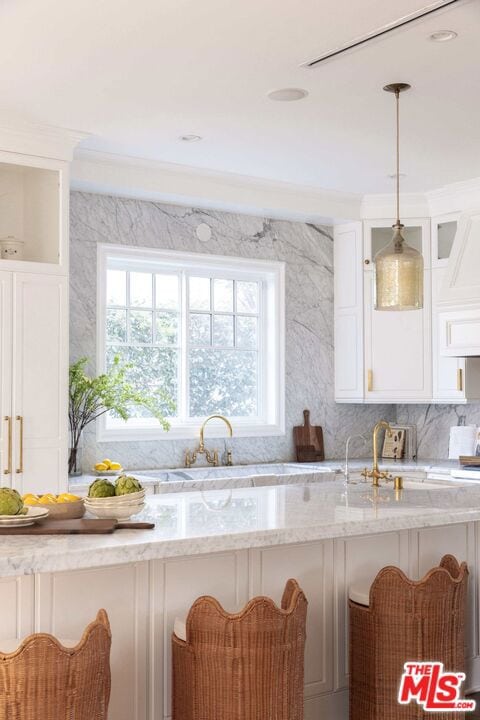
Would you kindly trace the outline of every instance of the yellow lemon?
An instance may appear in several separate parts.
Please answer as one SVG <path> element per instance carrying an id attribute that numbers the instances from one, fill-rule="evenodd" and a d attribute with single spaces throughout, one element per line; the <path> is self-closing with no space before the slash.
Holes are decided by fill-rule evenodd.
<path id="1" fill-rule="evenodd" d="M 48 493 L 50 494 L 46 494 L 39 498 L 38 502 L 41 504 L 53 504 L 57 502 L 56 497 L 52 494 Z"/>
<path id="2" fill-rule="evenodd" d="M 113 470 L 120 470 L 122 466 L 121 465 L 121 464 L 117 462 L 113 462 L 111 463 L 110 464 L 110 469 Z"/>
<path id="3" fill-rule="evenodd" d="M 109 469 L 111 465 L 111 460 L 109 459 L 103 459 L 103 464 L 106 465 L 107 469 Z"/>
<path id="4" fill-rule="evenodd" d="M 24 495 L 22 499 L 23 499 L 25 505 L 33 506 L 34 505 L 38 504 L 38 496 L 31 493 L 29 493 Z"/>
<path id="5" fill-rule="evenodd" d="M 80 500 L 81 499 L 80 497 L 70 493 L 63 493 L 57 497 L 57 502 L 60 503 L 76 502 Z"/>
<path id="6" fill-rule="evenodd" d="M 99 463 L 98 462 L 95 466 L 95 470 L 99 471 L 103 471 L 108 470 L 108 466 L 103 462 Z"/>

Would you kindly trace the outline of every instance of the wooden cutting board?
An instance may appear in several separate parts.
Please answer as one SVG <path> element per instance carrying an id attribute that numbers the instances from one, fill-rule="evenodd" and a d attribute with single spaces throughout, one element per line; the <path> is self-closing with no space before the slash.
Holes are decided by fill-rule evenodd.
<path id="1" fill-rule="evenodd" d="M 120 522 L 114 519 L 83 519 L 49 520 L 47 519 L 42 522 L 27 526 L 21 527 L 0 527 L 0 535 L 41 535 L 82 534 L 107 534 L 119 529 L 152 529 L 155 527 L 154 523 L 136 522 Z"/>
<path id="2" fill-rule="evenodd" d="M 308 462 L 324 460 L 324 452 L 323 431 L 321 426 L 314 426 L 310 424 L 310 411 L 306 408 L 303 412 L 304 418 L 304 426 L 294 426 L 293 431 L 297 462 Z"/>

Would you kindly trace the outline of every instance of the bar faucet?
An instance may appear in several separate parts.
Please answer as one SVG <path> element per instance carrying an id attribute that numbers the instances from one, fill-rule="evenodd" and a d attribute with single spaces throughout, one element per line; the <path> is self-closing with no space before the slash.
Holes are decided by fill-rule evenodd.
<path id="1" fill-rule="evenodd" d="M 375 426 L 373 430 L 373 467 L 370 471 L 365 468 L 361 475 L 366 478 L 371 476 L 372 480 L 372 485 L 378 488 L 380 479 L 391 479 L 392 476 L 387 472 L 379 470 L 378 461 L 378 433 L 381 429 L 385 429 L 388 437 L 392 436 L 393 431 L 389 423 L 384 420 L 380 420 Z"/>
<path id="2" fill-rule="evenodd" d="M 346 481 L 348 482 L 349 472 L 349 449 L 351 441 L 357 438 L 361 438 L 364 441 L 368 440 L 365 435 L 361 433 L 355 434 L 349 435 L 346 441 L 345 450 L 345 465 L 343 471 L 344 476 Z"/>
<path id="3" fill-rule="evenodd" d="M 220 419 L 225 423 L 228 429 L 230 438 L 233 436 L 233 429 L 231 423 L 225 416 L 218 414 L 213 414 L 206 418 L 206 419 L 202 424 L 200 430 L 200 439 L 198 447 L 191 454 L 188 449 L 185 454 L 185 467 L 189 468 L 196 462 L 198 455 L 204 454 L 208 463 L 215 467 L 219 465 L 219 461 L 218 450 L 209 451 L 205 446 L 204 435 L 205 427 L 210 420 L 215 419 Z M 226 454 L 226 465 L 233 465 L 232 454 L 231 450 L 229 448 Z"/>

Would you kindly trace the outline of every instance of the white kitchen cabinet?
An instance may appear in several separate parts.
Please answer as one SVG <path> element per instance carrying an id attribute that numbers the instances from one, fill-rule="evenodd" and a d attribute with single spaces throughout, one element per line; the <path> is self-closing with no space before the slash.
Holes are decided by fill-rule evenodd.
<path id="1" fill-rule="evenodd" d="M 337 225 L 334 229 L 334 333 L 335 355 L 335 396 L 338 402 L 362 402 L 364 397 L 363 370 L 363 263 L 363 243 L 362 222 Z"/>
<path id="2" fill-rule="evenodd" d="M 303 589 L 308 600 L 307 627 L 307 637 L 305 651 L 305 699 L 309 699 L 333 690 L 333 669 L 331 661 L 333 654 L 333 598 L 331 590 L 333 583 L 333 541 L 328 541 L 283 547 L 277 547 L 251 551 L 252 595 L 264 595 L 274 598 L 279 604 L 288 577 L 294 577 Z"/>
<path id="3" fill-rule="evenodd" d="M 443 355 L 453 357 L 463 357 L 480 356 L 480 278 L 478 270 L 480 263 L 480 210 L 472 210 L 461 214 L 458 223 L 458 228 L 446 269 L 445 279 L 442 285 L 439 301 L 440 349 Z"/>
<path id="4" fill-rule="evenodd" d="M 36 631 L 51 633 L 57 637 L 78 641 L 87 625 L 94 620 L 99 609 L 103 608 L 108 612 L 112 633 L 111 667 L 112 675 L 112 690 L 109 711 L 112 720 L 145 720 L 147 716 L 147 690 L 149 679 L 147 663 L 149 643 L 154 640 L 149 637 L 149 606 L 148 563 L 142 562 L 123 565 L 39 575 L 37 579 L 36 600 Z M 153 683 L 161 683 L 160 677 L 150 677 Z"/>
<path id="5" fill-rule="evenodd" d="M 432 350 L 433 372 L 433 400 L 442 403 L 465 403 L 469 401 L 480 399 L 480 358 L 476 357 L 467 358 L 441 355 L 440 333 L 442 329 L 441 316 L 441 306 L 439 302 L 446 271 L 445 266 L 432 269 Z"/>
<path id="6" fill-rule="evenodd" d="M 59 275 L 1 272 L 0 276 L 1 320 L 2 347 L 0 352 L 1 392 L 0 402 L 2 421 L 1 446 L 1 464 L 4 484 L 17 488 L 21 492 L 60 492 L 67 489 L 67 443 L 68 321 L 67 278 Z"/>

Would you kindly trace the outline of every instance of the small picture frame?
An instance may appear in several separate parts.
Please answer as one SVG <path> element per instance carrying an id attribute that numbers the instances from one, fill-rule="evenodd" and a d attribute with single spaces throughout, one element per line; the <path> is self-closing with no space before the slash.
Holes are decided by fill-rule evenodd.
<path id="1" fill-rule="evenodd" d="M 391 435 L 386 432 L 385 435 L 382 453 L 382 458 L 401 459 L 404 455 L 405 441 L 406 429 L 394 428 Z"/>

